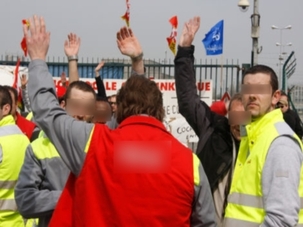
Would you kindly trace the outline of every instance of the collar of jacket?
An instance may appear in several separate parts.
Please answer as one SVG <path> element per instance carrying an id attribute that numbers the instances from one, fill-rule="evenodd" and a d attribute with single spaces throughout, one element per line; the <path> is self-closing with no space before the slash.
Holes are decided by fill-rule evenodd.
<path id="1" fill-rule="evenodd" d="M 131 116 L 122 121 L 118 128 L 122 128 L 129 125 L 134 125 L 143 124 L 148 125 L 154 127 L 156 127 L 166 132 L 167 132 L 166 128 L 165 128 L 164 124 L 155 118 L 151 116 L 145 115 L 133 115 L 135 116 Z"/>
<path id="2" fill-rule="evenodd" d="M 264 115 L 264 116 L 257 119 L 246 126 L 246 131 L 248 138 L 254 138 L 262 133 L 266 127 L 268 125 L 276 123 L 278 121 L 284 121 L 282 112 L 280 109 L 276 109 Z"/>
<path id="3" fill-rule="evenodd" d="M 0 119 L 0 127 L 3 126 L 10 125 L 14 125 L 16 124 L 14 119 L 12 115 L 8 115 L 4 117 L 3 117 L 1 121 Z"/>

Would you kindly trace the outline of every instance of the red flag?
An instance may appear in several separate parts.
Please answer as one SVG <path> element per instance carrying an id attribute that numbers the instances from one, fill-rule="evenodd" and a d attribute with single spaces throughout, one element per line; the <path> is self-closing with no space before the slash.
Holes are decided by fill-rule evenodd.
<path id="1" fill-rule="evenodd" d="M 175 56 L 176 52 L 176 43 L 177 33 L 178 21 L 177 16 L 173 16 L 175 17 L 172 17 L 169 21 L 172 26 L 172 31 L 170 36 L 168 37 L 167 38 L 168 45 L 170 49 L 173 53 Z"/>
<path id="2" fill-rule="evenodd" d="M 24 52 L 24 55 L 27 56 L 27 46 L 25 37 L 24 36 L 21 42 L 21 47 Z M 25 25 L 29 26 L 29 21 L 25 20 L 22 20 L 22 24 Z"/>
<path id="3" fill-rule="evenodd" d="M 178 20 L 177 16 L 173 16 L 175 17 L 172 17 L 169 21 L 171 24 L 173 28 L 177 28 L 178 26 Z"/>
<path id="4" fill-rule="evenodd" d="M 129 0 L 126 0 L 127 9 L 125 14 L 121 17 L 124 21 L 125 20 L 126 23 L 129 28 L 130 14 L 130 5 Z"/>

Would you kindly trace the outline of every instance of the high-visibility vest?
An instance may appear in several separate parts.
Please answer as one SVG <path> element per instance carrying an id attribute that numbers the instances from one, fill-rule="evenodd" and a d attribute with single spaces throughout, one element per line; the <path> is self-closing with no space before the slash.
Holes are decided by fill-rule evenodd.
<path id="1" fill-rule="evenodd" d="M 284 122 L 281 110 L 274 110 L 266 115 L 262 118 L 246 126 L 246 134 L 241 140 L 240 147 L 228 200 L 228 204 L 225 213 L 224 227 L 259 227 L 264 220 L 266 214 L 264 209 L 262 189 L 262 174 L 268 151 L 273 141 L 280 136 L 288 136 L 294 138 L 302 148 L 302 143 L 297 136 L 288 125 Z M 303 167 L 301 167 L 301 177 L 298 192 L 302 202 L 303 200 Z M 303 205 L 301 201 L 300 211 L 298 217 L 299 219 L 298 226 L 303 226 Z"/>
<path id="2" fill-rule="evenodd" d="M 31 121 L 33 117 L 33 112 L 29 112 L 27 116 L 26 117 L 27 120 Z"/>
<path id="3" fill-rule="evenodd" d="M 0 227 L 6 227 L 10 226 L 17 227 L 24 227 L 24 221 L 22 217 L 18 212 L 14 197 L 14 189 L 24 160 L 26 148 L 30 144 L 28 139 L 15 124 L 14 118 L 10 115 L 3 118 L 0 122 Z"/>

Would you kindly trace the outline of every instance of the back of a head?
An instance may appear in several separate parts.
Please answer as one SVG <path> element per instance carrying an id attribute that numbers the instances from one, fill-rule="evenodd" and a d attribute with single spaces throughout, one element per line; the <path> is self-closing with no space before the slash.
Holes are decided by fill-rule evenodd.
<path id="1" fill-rule="evenodd" d="M 9 113 L 10 113 L 12 106 L 12 98 L 8 89 L 3 86 L 0 85 L 0 105 L 1 111 L 2 109 L 5 105 L 9 105 Z"/>
<path id="2" fill-rule="evenodd" d="M 135 75 L 130 77 L 122 87 L 119 92 L 117 96 L 117 108 L 118 106 L 117 114 L 117 121 L 119 124 L 128 117 L 135 115 L 145 114 L 154 117 L 162 122 L 164 117 L 163 99 L 162 94 L 155 82 L 148 79 L 142 76 Z"/>
<path id="3" fill-rule="evenodd" d="M 80 90 L 84 92 L 89 92 L 93 94 L 94 96 L 95 97 L 96 97 L 96 93 L 92 87 L 88 84 L 83 81 L 75 81 L 70 84 L 69 85 L 64 96 L 65 101 L 70 98 L 72 89 L 76 89 Z"/>
<path id="4" fill-rule="evenodd" d="M 256 74 L 261 73 L 266 74 L 270 76 L 270 82 L 272 90 L 272 94 L 273 93 L 278 90 L 279 85 L 278 84 L 278 78 L 274 70 L 271 68 L 265 65 L 256 65 L 245 71 L 244 76 L 242 81 L 244 82 L 244 79 L 246 75 L 251 74 Z"/>
<path id="5" fill-rule="evenodd" d="M 16 103 L 18 99 L 18 93 L 17 89 L 14 88 L 10 86 L 5 85 L 4 87 L 15 96 L 13 98 Z"/>

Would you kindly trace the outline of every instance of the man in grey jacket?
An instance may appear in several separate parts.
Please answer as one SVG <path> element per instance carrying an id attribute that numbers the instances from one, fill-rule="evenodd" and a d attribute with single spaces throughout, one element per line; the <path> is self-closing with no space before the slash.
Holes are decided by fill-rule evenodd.
<path id="1" fill-rule="evenodd" d="M 62 191 L 65 185 L 68 176 L 70 172 L 68 168 L 63 162 L 54 146 L 44 133 L 44 136 L 32 142 L 32 144 L 28 146 L 24 162 L 18 180 L 15 190 L 15 198 L 19 211 L 23 217 L 28 219 L 35 218 L 39 218 L 38 227 L 47 227 Z M 71 84 L 67 91 L 67 99 L 61 103 L 61 107 L 66 109 L 68 114 L 76 119 L 90 121 L 91 119 L 91 111 L 94 105 L 96 95 L 91 86 L 81 81 L 76 81 Z M 82 110 L 84 112 L 78 112 Z"/>
<path id="2" fill-rule="evenodd" d="M 30 20 L 30 34 L 28 34 L 28 28 L 24 27 L 24 31 L 28 46 L 28 51 L 32 61 L 29 66 L 29 79 L 28 88 L 31 104 L 39 126 L 44 130 L 57 149 L 61 157 L 76 178 L 80 175 L 86 156 L 91 134 L 95 125 L 77 121 L 66 115 L 66 113 L 60 109 L 54 95 L 54 87 L 51 75 L 49 74 L 45 60 L 49 45 L 50 34 L 46 32 L 44 20 L 34 17 L 34 20 Z M 197 174 L 199 174 L 199 184 L 195 184 L 193 190 L 194 196 L 188 200 L 192 201 L 191 216 L 188 216 L 188 226 L 216 227 L 214 208 L 211 196 L 209 185 L 202 166 L 196 158 L 197 164 Z M 133 69 L 137 72 L 142 74 L 144 70 L 142 58 L 142 50 L 135 36 L 126 27 L 117 34 L 118 44 L 121 53 L 131 57 L 133 61 L 138 67 Z M 145 219 L 140 216 L 135 217 L 140 220 L 141 226 Z M 100 144 L 102 144 L 102 140 L 108 139 L 110 141 L 112 137 L 101 138 Z M 105 160 L 97 160 L 102 163 Z M 116 217 L 113 212 L 112 217 Z M 102 181 L 104 179 L 95 179 Z M 135 132 L 137 134 L 142 132 Z M 153 218 L 160 218 L 156 216 Z"/>

